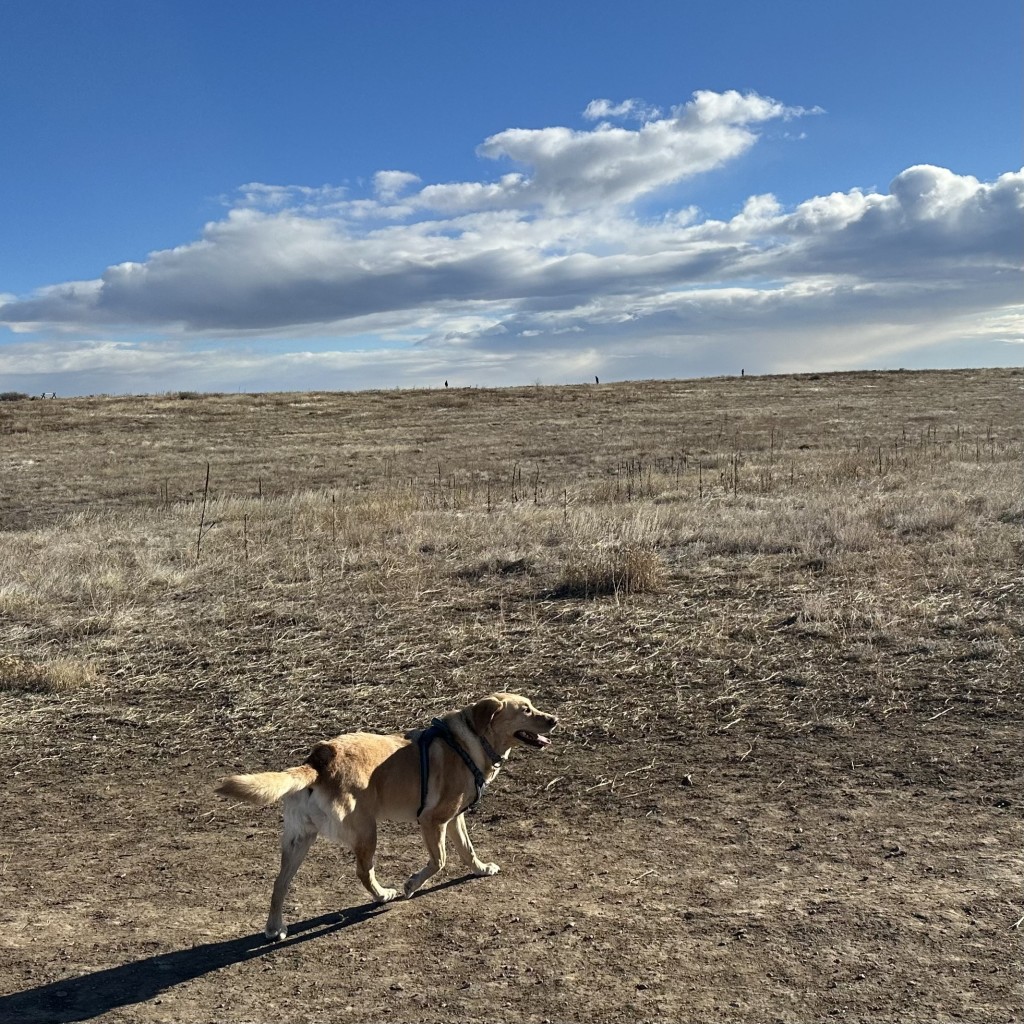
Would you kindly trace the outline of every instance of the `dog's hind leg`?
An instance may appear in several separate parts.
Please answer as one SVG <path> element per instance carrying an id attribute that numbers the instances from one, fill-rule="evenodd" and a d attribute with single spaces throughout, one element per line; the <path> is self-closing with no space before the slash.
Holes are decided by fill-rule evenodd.
<path id="1" fill-rule="evenodd" d="M 446 837 L 447 821 L 435 821 L 427 811 L 420 819 L 422 837 L 430 859 L 426 866 L 407 880 L 404 887 L 405 898 L 409 898 L 431 877 L 444 868 L 446 861 Z"/>
<path id="2" fill-rule="evenodd" d="M 351 848 L 355 857 L 357 874 L 361 882 L 377 902 L 382 903 L 394 900 L 399 895 L 396 889 L 383 887 L 377 882 L 374 866 L 377 832 L 376 822 L 372 817 L 368 817 L 352 829 Z"/>
<path id="3" fill-rule="evenodd" d="M 496 863 L 484 863 L 477 856 L 469 836 L 464 814 L 459 814 L 455 820 L 455 842 L 457 851 L 463 863 L 471 869 L 476 876 L 491 876 L 498 873 L 500 869 Z"/>
<path id="4" fill-rule="evenodd" d="M 265 930 L 267 938 L 280 941 L 286 937 L 287 931 L 283 923 L 283 904 L 291 882 L 307 855 L 317 835 L 315 830 L 292 832 L 286 826 L 281 842 L 281 867 L 274 884 L 269 914 Z"/>

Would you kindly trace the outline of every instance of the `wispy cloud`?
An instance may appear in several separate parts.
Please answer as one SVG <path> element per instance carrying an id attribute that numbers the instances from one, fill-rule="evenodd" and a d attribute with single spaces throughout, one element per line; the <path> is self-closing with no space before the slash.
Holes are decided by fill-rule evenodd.
<path id="1" fill-rule="evenodd" d="M 199 240 L 110 267 L 97 280 L 53 285 L 29 296 L 0 298 L 0 323 L 38 339 L 1 349 L 0 371 L 36 373 L 34 352 L 69 375 L 76 352 L 92 374 L 101 363 L 139 382 L 172 365 L 191 375 L 194 355 L 180 346 L 206 337 L 205 369 L 219 361 L 226 375 L 254 380 L 309 386 L 326 366 L 351 379 L 375 368 L 380 382 L 407 383 L 456 363 L 477 381 L 561 375 L 618 367 L 621 375 L 702 372 L 715 354 L 763 369 L 897 357 L 923 344 L 1015 340 L 1004 327 L 1020 296 L 1024 203 L 1024 173 L 1010 172 L 988 183 L 935 166 L 915 166 L 898 175 L 885 193 L 854 190 L 810 198 L 787 210 L 772 195 L 752 195 L 731 220 L 709 220 L 694 208 L 671 206 L 656 216 L 638 211 L 679 183 L 737 160 L 757 143 L 760 126 L 816 113 L 754 94 L 700 92 L 665 116 L 638 100 L 593 100 L 584 113 L 594 128 L 509 129 L 484 140 L 477 153 L 498 165 L 498 176 L 474 181 L 423 184 L 411 171 L 387 170 L 375 174 L 371 195 L 352 195 L 347 188 L 246 184 L 225 217 L 206 226 Z M 343 353 L 302 351 L 303 338 L 360 339 Z M 144 344 L 87 341 L 101 331 L 114 338 L 145 332 L 158 339 Z M 276 352 L 258 338 L 282 338 Z M 637 122 L 632 128 L 611 124 L 611 118 Z"/>
<path id="2" fill-rule="evenodd" d="M 599 99 L 591 101 L 583 111 L 584 118 L 588 120 L 624 119 L 644 121 L 650 121 L 660 116 L 661 112 L 659 108 L 650 106 L 640 100 L 630 98 L 615 104 L 607 99 Z"/>
<path id="3" fill-rule="evenodd" d="M 374 176 L 374 189 L 377 199 L 386 202 L 391 202 L 408 189 L 420 182 L 420 178 L 411 172 L 382 170 L 377 172 Z"/>

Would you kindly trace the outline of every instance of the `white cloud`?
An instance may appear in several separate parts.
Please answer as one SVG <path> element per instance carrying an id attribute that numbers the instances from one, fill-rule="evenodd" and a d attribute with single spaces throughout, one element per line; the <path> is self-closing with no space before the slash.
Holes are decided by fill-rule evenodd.
<path id="1" fill-rule="evenodd" d="M 293 209 L 302 209 L 308 212 L 317 212 L 343 202 L 348 192 L 346 187 L 325 185 L 318 187 L 300 185 L 273 185 L 256 182 L 250 182 L 239 187 L 232 205 L 271 210 L 288 208 Z"/>
<path id="2" fill-rule="evenodd" d="M 620 119 L 633 119 L 643 121 L 648 121 L 658 117 L 661 112 L 658 108 L 650 106 L 637 99 L 628 99 L 615 104 L 606 99 L 592 100 L 583 112 L 584 119 L 593 120 L 603 120 L 611 118 Z"/>
<path id="3" fill-rule="evenodd" d="M 592 205 L 628 203 L 657 190 L 714 169 L 741 155 L 756 142 L 756 133 L 748 126 L 786 116 L 790 109 L 772 99 L 732 91 L 724 94 L 697 92 L 689 103 L 673 109 L 670 117 L 645 121 L 636 131 L 603 123 L 592 131 L 579 131 L 563 127 L 540 129 L 510 129 L 490 137 L 478 149 L 480 155 L 493 159 L 505 158 L 533 169 L 532 175 L 517 184 L 516 202 L 533 202 L 558 211 L 581 209 Z M 597 111 L 608 101 L 597 101 Z"/>
<path id="4" fill-rule="evenodd" d="M 779 368 L 800 360 L 848 364 L 870 351 L 887 358 L 902 345 L 1010 341 L 1001 311 L 1018 303 L 1024 218 L 1024 172 L 1011 172 L 989 183 L 925 164 L 902 171 L 884 194 L 856 189 L 808 199 L 787 210 L 771 194 L 752 195 L 730 221 L 708 220 L 692 207 L 670 208 L 657 218 L 637 214 L 634 202 L 735 159 L 756 143 L 758 125 L 808 113 L 755 94 L 701 92 L 665 117 L 635 101 L 590 103 L 588 118 L 636 117 L 640 127 L 509 129 L 484 141 L 481 156 L 518 165 L 490 180 L 424 184 L 408 171 L 379 171 L 370 197 L 352 197 L 340 187 L 244 185 L 234 210 L 206 226 L 198 240 L 108 268 L 98 280 L 54 285 L 27 297 L 0 296 L 0 322 L 27 336 L 160 333 L 164 343 L 35 341 L 0 348 L 6 375 L 44 373 L 33 352 L 55 373 L 122 376 L 144 391 L 143 380 L 179 379 L 219 365 L 221 387 L 252 386 L 261 366 L 268 382 L 345 378 L 365 366 L 390 367 L 391 383 L 411 383 L 451 362 L 492 379 L 535 379 L 537 362 L 575 374 L 581 365 L 634 370 L 641 365 L 697 373 L 715 350 L 752 367 Z M 303 337 L 392 338 L 341 354 L 304 351 Z M 198 363 L 185 342 L 199 338 L 233 339 L 233 345 L 211 341 Z"/>
<path id="5" fill-rule="evenodd" d="M 390 170 L 392 171 L 378 171 L 374 176 L 374 190 L 377 197 L 383 201 L 389 202 L 395 199 L 409 188 L 420 182 L 420 178 L 414 174 L 407 172 Z"/>

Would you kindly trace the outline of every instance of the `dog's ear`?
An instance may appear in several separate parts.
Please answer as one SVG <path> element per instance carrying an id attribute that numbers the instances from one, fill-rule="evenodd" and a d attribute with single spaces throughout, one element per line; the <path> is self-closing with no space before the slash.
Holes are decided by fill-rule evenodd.
<path id="1" fill-rule="evenodd" d="M 500 699 L 494 696 L 488 696 L 475 703 L 469 710 L 469 717 L 475 731 L 479 734 L 488 728 L 497 714 L 501 711 L 504 705 Z"/>

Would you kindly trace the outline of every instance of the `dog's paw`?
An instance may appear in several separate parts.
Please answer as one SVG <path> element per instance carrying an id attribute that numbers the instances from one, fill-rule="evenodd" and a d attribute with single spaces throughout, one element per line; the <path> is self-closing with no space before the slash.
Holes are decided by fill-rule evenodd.
<path id="1" fill-rule="evenodd" d="M 393 888 L 382 888 L 375 898 L 376 902 L 381 904 L 390 902 L 398 898 L 399 892 Z"/>
<path id="2" fill-rule="evenodd" d="M 474 874 L 478 877 L 482 877 L 493 876 L 500 872 L 500 868 L 498 864 L 492 862 L 490 863 L 482 863 L 474 869 Z"/>

